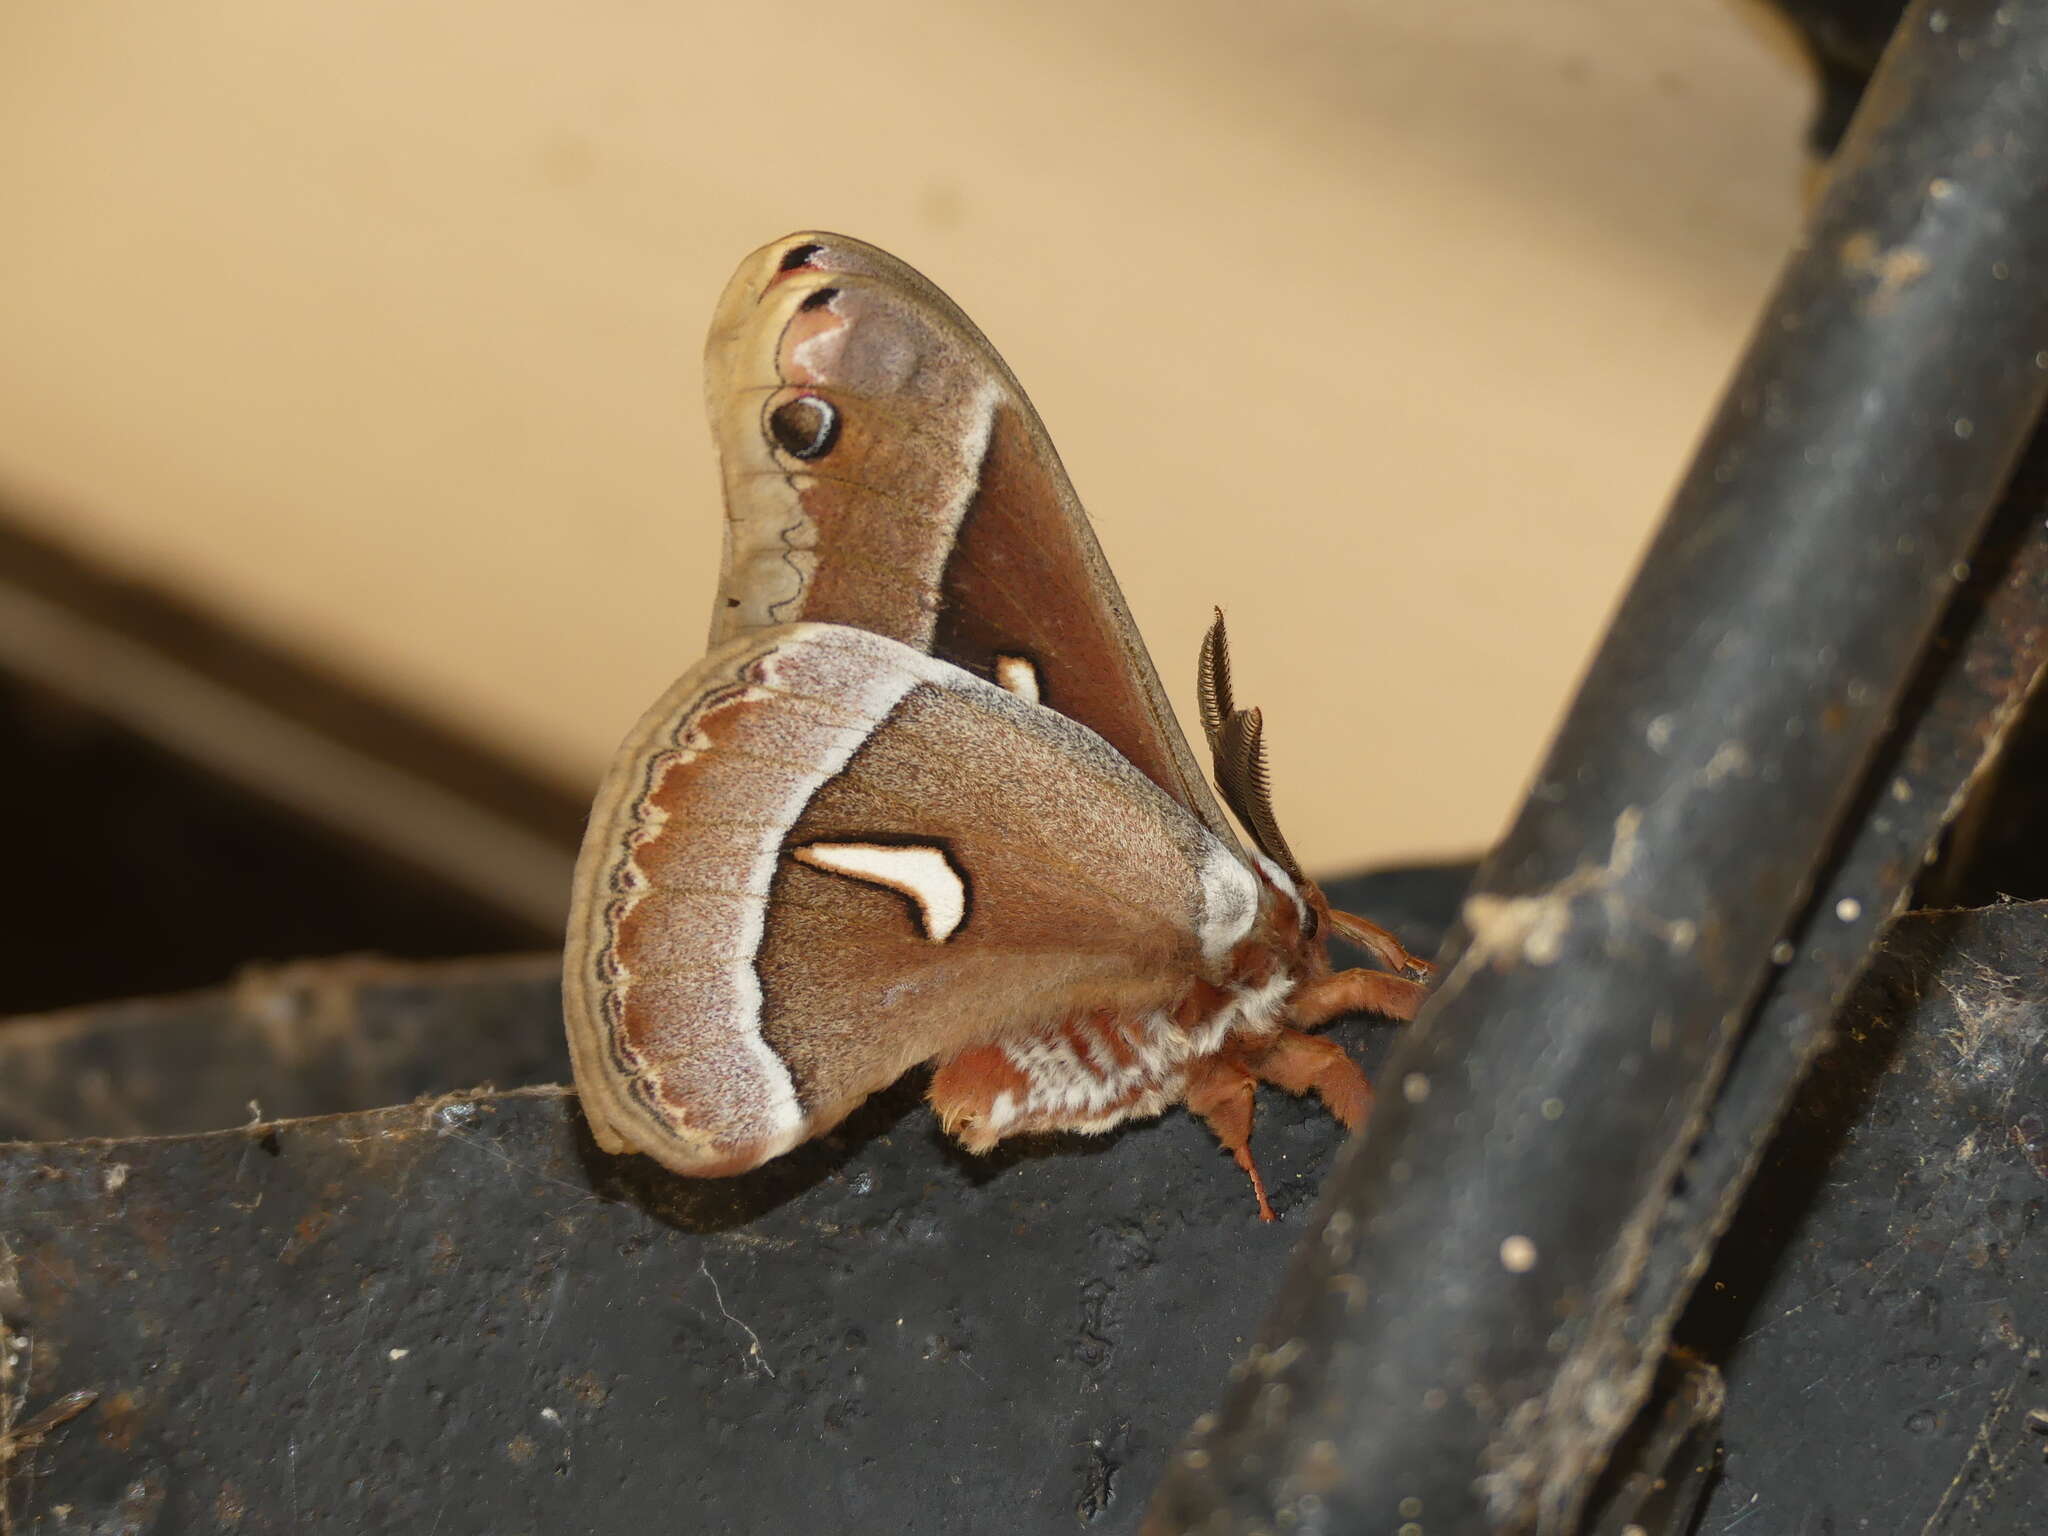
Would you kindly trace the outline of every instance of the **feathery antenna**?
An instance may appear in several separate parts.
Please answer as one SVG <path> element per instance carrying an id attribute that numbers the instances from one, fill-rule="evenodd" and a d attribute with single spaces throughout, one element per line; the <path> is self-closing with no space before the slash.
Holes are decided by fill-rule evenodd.
<path id="1" fill-rule="evenodd" d="M 1215 616 L 1202 641 L 1198 666 L 1198 695 L 1201 718 L 1212 753 L 1216 752 L 1224 721 L 1233 711 L 1228 648 L 1223 614 L 1220 607 L 1214 610 Z"/>
<path id="2" fill-rule="evenodd" d="M 1198 697 L 1203 726 L 1211 748 L 1214 775 L 1221 795 L 1259 848 L 1301 885 L 1308 883 L 1274 816 L 1262 735 L 1263 721 L 1258 709 L 1236 709 L 1232 692 L 1227 637 L 1220 608 L 1201 645 L 1198 675 Z"/>

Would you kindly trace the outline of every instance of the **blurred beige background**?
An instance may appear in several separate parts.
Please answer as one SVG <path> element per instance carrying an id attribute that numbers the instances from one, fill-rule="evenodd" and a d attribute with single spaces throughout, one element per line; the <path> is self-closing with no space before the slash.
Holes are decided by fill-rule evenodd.
<path id="1" fill-rule="evenodd" d="M 720 526 L 698 389 L 701 331 L 731 265 L 765 239 L 811 224 L 875 239 L 924 269 L 977 317 L 1035 396 L 1186 717 L 1196 643 L 1213 603 L 1230 611 L 1241 695 L 1265 707 L 1280 811 L 1294 845 L 1318 868 L 1467 851 L 1491 839 L 1512 807 L 1797 226 L 1809 82 L 1788 46 L 1734 0 L 1525 0 L 1525 4 L 1182 0 L 822 7 L 491 0 L 211 0 L 176 6 L 13 0 L 0 21 L 0 495 L 88 554 L 184 591 L 569 783 L 589 783 L 634 715 L 702 649 Z"/>

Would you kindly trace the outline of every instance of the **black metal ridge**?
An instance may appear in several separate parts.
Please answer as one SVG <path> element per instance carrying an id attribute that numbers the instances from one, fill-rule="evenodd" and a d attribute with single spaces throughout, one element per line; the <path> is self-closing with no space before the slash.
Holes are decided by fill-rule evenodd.
<path id="1" fill-rule="evenodd" d="M 1878 845 L 1858 835 L 1894 810 L 1887 775 L 1925 720 L 1934 630 L 1967 578 L 1998 494 L 2037 422 L 2048 377 L 2048 7 L 1949 2 L 1911 8 L 1863 102 L 1811 223 L 1511 831 L 1484 867 L 1446 949 L 1441 986 L 1388 1064 L 1376 1116 L 1335 1172 L 1257 1345 L 1162 1481 L 1147 1531 L 1564 1532 L 1579 1528 L 1591 1486 L 1653 1387 L 1670 1322 L 1827 1018 L 1954 806 L 1887 823 Z M 1746 1055 L 1736 1132 L 1701 1143 L 1736 1052 L 1776 978 L 1776 1049 Z M 1963 731 L 1957 795 L 1996 741 L 1989 728 Z M 2038 663 L 2014 666 L 2000 716 L 2031 682 Z"/>

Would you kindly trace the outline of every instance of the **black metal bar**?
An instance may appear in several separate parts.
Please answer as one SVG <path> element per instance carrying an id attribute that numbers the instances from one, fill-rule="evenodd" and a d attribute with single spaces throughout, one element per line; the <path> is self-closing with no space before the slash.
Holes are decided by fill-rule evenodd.
<path id="1" fill-rule="evenodd" d="M 1436 997 L 1390 1063 L 1376 1119 L 1341 1165 L 1252 1357 L 1162 1484 L 1149 1530 L 1566 1531 L 1661 1357 L 1662 1335 L 1638 1336 L 1631 1307 L 1650 1245 L 1740 1031 L 1813 894 L 2002 482 L 2038 416 L 2048 372 L 2048 7 L 1950 3 L 1911 10 L 1859 113 L 1824 200 L 1511 833 L 1482 871 Z"/>
<path id="2" fill-rule="evenodd" d="M 1806 1070 L 1837 1033 L 1837 1021 L 1877 939 L 1911 899 L 1926 904 L 1956 858 L 1951 835 L 1965 806 L 1981 801 L 2008 736 L 2048 665 L 2048 434 L 2038 428 L 1971 563 L 1971 576 L 1943 619 L 1920 675 L 1852 815 L 1853 834 L 1795 934 L 1786 940 L 1784 968 L 1773 977 L 1736 1052 L 1676 1191 L 1659 1216 L 1637 1285 L 1618 1323 L 1646 1355 L 1663 1346 L 1709 1260 L 1726 1267 L 1714 1243 L 1728 1225 Z M 1610 1490 L 1624 1494 L 1651 1473 L 1629 1461 L 1625 1443 L 1593 1496 L 1599 1531 L 1639 1521 L 1608 1499 Z M 1776 1245 L 1780 1234 L 1738 1229 L 1732 1240 L 1749 1256 Z M 1654 1422 L 1674 1409 L 1673 1382 L 1660 1381 L 1642 1417 Z M 1925 861 L 1947 838 L 1950 848 L 1932 869 Z"/>
<path id="3" fill-rule="evenodd" d="M 1629 1303 L 1629 1329 L 1645 1350 L 1660 1346 L 1710 1255 L 1806 1067 L 1817 1057 L 1876 940 L 1914 894 L 1927 857 L 1992 767 L 2006 737 L 2048 665 L 2048 433 L 2039 428 L 1971 563 L 1971 575 L 1936 635 L 1921 682 L 1902 709 L 1891 746 L 1879 756 L 1854 817 L 1854 831 L 1798 929 L 1787 940 L 1784 966 L 1771 980 L 1720 1089 L 1709 1124 L 1689 1157 L 1682 1187 L 1661 1213 L 1639 1285 Z"/>

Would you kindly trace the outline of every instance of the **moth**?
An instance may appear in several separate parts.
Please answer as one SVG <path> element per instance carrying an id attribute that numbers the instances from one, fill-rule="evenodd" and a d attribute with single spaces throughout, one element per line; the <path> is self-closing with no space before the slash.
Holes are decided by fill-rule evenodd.
<path id="1" fill-rule="evenodd" d="M 1314 1093 L 1349 1127 L 1369 1105 L 1367 1078 L 1338 1044 L 1307 1032 L 1346 1011 L 1412 1018 L 1429 968 L 1371 921 L 1332 910 L 1281 837 L 1270 803 L 1259 712 L 1235 706 L 1220 612 L 1200 651 L 1201 711 L 1219 789 L 1253 844 L 1242 845 L 1198 768 L 1052 444 L 1015 378 L 975 326 L 926 278 L 878 248 L 838 235 L 804 232 L 746 259 L 719 302 L 706 351 L 707 397 L 723 471 L 727 535 L 708 653 L 656 702 L 625 741 L 595 800 L 577 871 L 565 956 L 565 1009 L 577 1084 L 597 1144 L 700 1177 L 740 1174 L 823 1132 L 915 1065 L 933 1064 L 928 1097 L 945 1130 L 975 1152 L 1022 1133 L 1104 1130 L 1182 1103 L 1205 1120 L 1252 1181 L 1262 1218 L 1273 1214 L 1249 1148 L 1256 1084 Z M 1332 971 L 1323 944 L 1334 933 L 1358 942 L 1386 969 Z"/>

